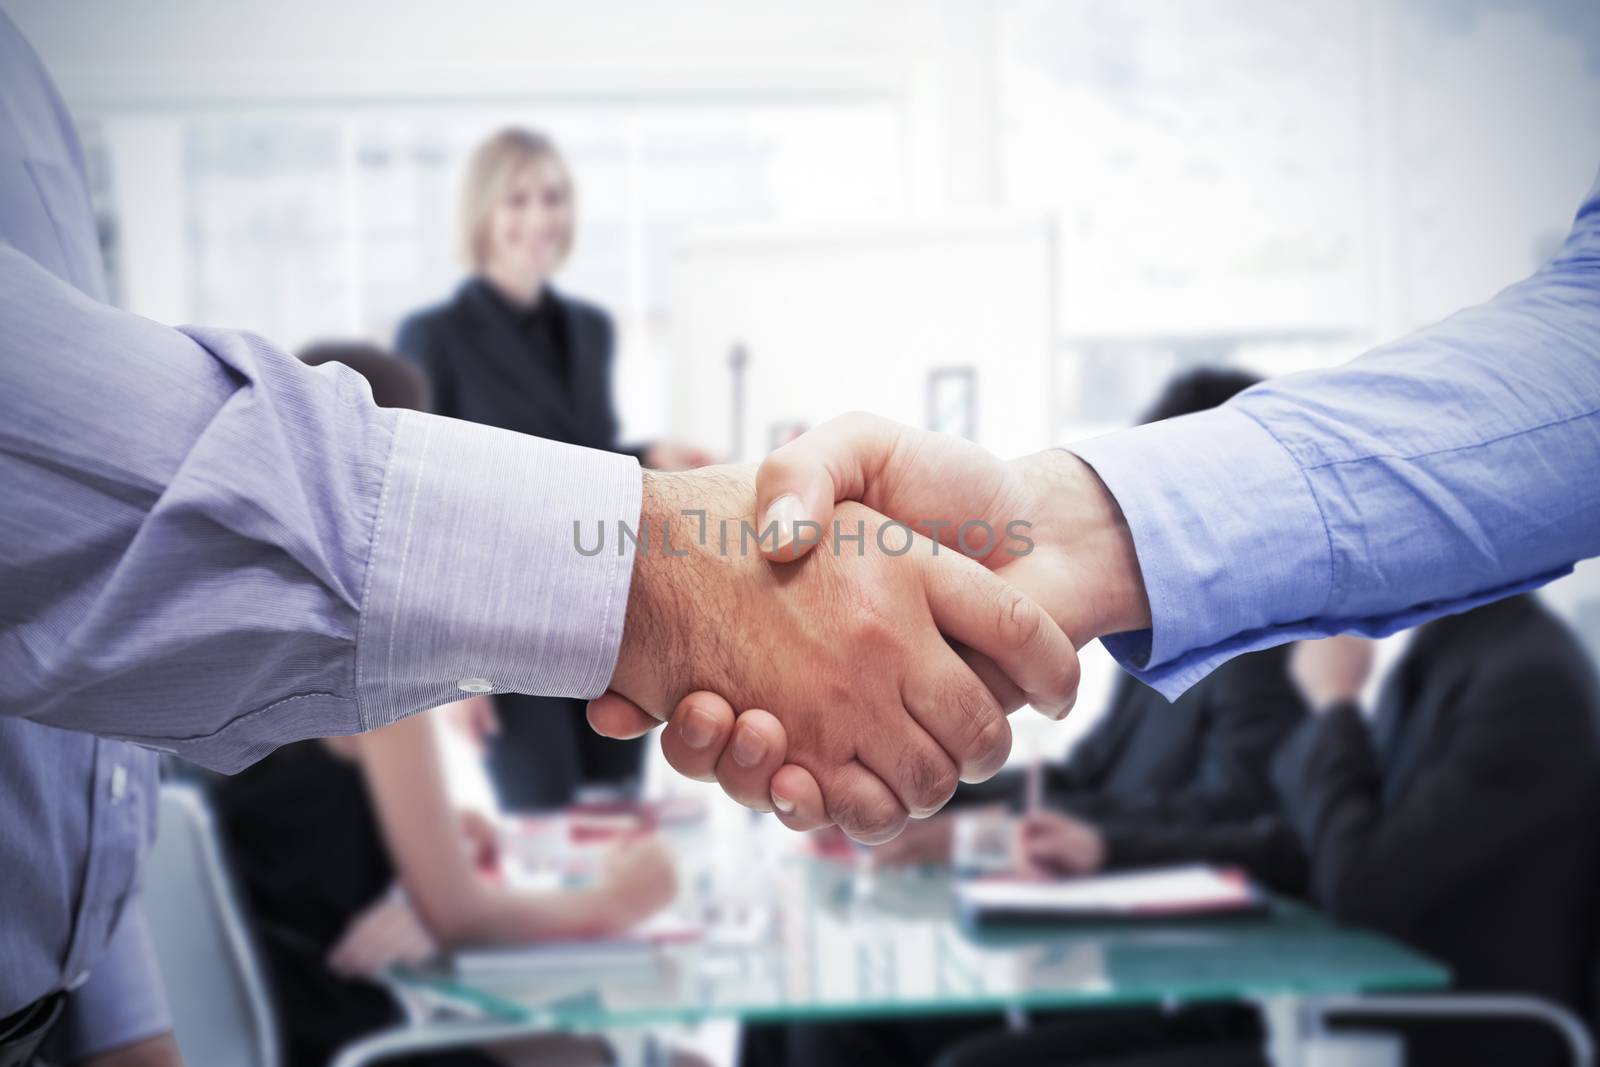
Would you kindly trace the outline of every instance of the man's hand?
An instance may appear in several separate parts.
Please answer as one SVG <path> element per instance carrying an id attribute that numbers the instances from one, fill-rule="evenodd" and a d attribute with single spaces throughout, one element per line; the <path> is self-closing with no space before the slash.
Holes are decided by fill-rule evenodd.
<path id="1" fill-rule="evenodd" d="M 937 538 L 943 548 L 981 562 L 1041 604 L 1080 647 L 1100 635 L 1148 627 L 1150 614 L 1131 537 L 1119 508 L 1092 469 L 1067 450 L 1053 449 L 1008 462 L 963 439 L 912 428 L 859 412 L 832 420 L 770 454 L 758 469 L 757 502 L 765 521 L 779 521 L 781 546 L 769 555 L 777 560 L 795 559 L 810 550 L 801 521 L 826 525 L 839 501 L 853 500 Z"/>
<path id="2" fill-rule="evenodd" d="M 876 417 L 856 414 L 833 420 L 772 453 L 759 469 L 757 497 L 764 521 L 779 523 L 781 544 L 767 553 L 775 560 L 790 561 L 811 552 L 815 532 L 830 534 L 837 501 L 854 500 L 936 537 L 941 558 L 971 556 L 1044 607 L 1078 647 L 1104 634 L 1148 627 L 1150 616 L 1131 536 L 1118 506 L 1090 467 L 1069 452 L 1054 449 L 1007 463 L 966 440 L 905 427 Z M 708 737 L 704 750 L 663 737 L 669 761 L 685 774 L 719 765 L 719 753 L 751 729 L 764 735 L 771 802 L 785 823 L 799 830 L 828 824 L 829 814 L 819 802 L 821 791 L 804 768 L 770 752 L 776 732 L 766 719 L 742 714 L 735 730 L 731 707 L 696 693 L 700 734 Z M 591 724 L 610 736 L 636 736 L 654 723 L 610 694 L 591 705 Z M 983 656 L 967 654 L 970 666 L 1009 707 L 1028 698 Z M 1071 702 L 1055 706 L 1030 701 L 1046 714 L 1064 714 Z M 754 786 L 745 773 L 734 796 L 748 795 Z"/>
<path id="3" fill-rule="evenodd" d="M 1071 816 L 1050 812 L 1039 812 L 1024 817 L 1018 825 L 1018 860 L 1024 873 L 1039 877 L 1083 876 L 1099 872 L 1104 867 L 1106 850 L 1103 838 L 1093 825 Z"/>
<path id="4" fill-rule="evenodd" d="M 926 815 L 944 805 L 960 779 L 982 780 L 999 768 L 1009 751 L 1010 733 L 1003 707 L 945 637 L 987 658 L 986 677 L 1054 713 L 1064 713 L 1076 692 L 1077 660 L 1071 641 L 1041 608 L 982 566 L 904 530 L 881 530 L 883 518 L 855 502 L 838 507 L 839 531 L 830 530 L 818 550 L 789 565 L 772 567 L 742 535 L 741 522 L 755 528 L 754 474 L 749 469 L 715 468 L 646 478 L 641 520 L 648 541 L 638 550 L 613 690 L 656 719 L 665 719 L 686 693 L 713 691 L 742 708 L 764 708 L 768 729 L 726 746 L 730 779 L 754 769 L 764 787 L 785 759 L 809 780 L 806 800 L 860 841 L 893 838 L 909 814 Z M 678 739 L 703 719 L 685 706 Z M 767 810 L 769 790 L 763 787 L 754 805 Z M 722 780 L 724 757 L 719 746 L 715 773 Z M 591 721 L 609 722 L 604 707 Z"/>
<path id="5" fill-rule="evenodd" d="M 1376 645 L 1372 640 L 1346 635 L 1296 643 L 1290 654 L 1290 675 L 1312 712 L 1318 714 L 1340 703 L 1358 701 L 1373 668 Z"/>

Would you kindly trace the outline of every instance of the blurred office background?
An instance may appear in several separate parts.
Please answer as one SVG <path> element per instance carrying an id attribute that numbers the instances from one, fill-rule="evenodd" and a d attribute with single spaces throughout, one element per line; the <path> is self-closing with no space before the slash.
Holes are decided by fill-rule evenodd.
<path id="1" fill-rule="evenodd" d="M 1538 267 L 1556 248 L 1600 163 L 1600 6 L 1589 0 L 1319 0 L 1287 4 L 1269 0 L 906 0 L 666 5 L 637 0 L 423 4 L 241 0 L 224 4 L 8 1 L 5 6 L 52 70 L 83 130 L 117 302 L 156 320 L 251 328 L 290 350 L 319 337 L 365 338 L 389 345 L 402 316 L 446 297 L 463 272 L 454 247 L 456 190 L 467 152 L 489 132 L 510 122 L 551 132 L 575 169 L 579 221 L 575 255 L 558 282 L 609 309 L 619 326 L 618 397 L 626 440 L 671 435 L 750 461 L 794 431 L 855 407 L 968 435 L 1002 454 L 1022 453 L 1117 426 L 1134 417 L 1174 371 L 1201 364 L 1238 365 L 1271 375 L 1335 363 L 1489 295 Z M 1600 649 L 1600 580 L 1592 563 L 1545 594 Z M 1026 730 L 1019 749 L 1061 748 L 1088 723 Z M 1108 666 L 1091 659 L 1080 708 L 1101 707 Z"/>

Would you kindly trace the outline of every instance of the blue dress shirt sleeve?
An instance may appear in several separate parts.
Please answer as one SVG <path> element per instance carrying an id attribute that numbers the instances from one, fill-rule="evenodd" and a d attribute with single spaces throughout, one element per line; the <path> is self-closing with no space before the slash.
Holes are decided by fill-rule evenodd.
<path id="1" fill-rule="evenodd" d="M 1348 632 L 1379 636 L 1541 585 L 1600 552 L 1600 187 L 1595 183 L 1562 250 L 1545 268 L 1488 301 L 1334 369 L 1294 375 L 1255 386 L 1219 409 L 1104 436 L 1072 447 L 1102 478 L 1128 519 L 1151 606 L 1151 629 L 1108 637 L 1104 643 L 1124 667 L 1171 698 L 1234 655 L 1290 641 Z"/>
<path id="2" fill-rule="evenodd" d="M 0 713 L 161 747 L 218 770 L 233 771 L 288 741 L 368 729 L 456 698 L 463 680 L 495 690 L 589 698 L 603 691 L 615 666 L 632 569 L 631 541 L 585 557 L 575 548 L 574 523 L 637 523 L 641 486 L 636 460 L 418 413 L 379 409 L 362 377 L 338 365 L 310 368 L 255 336 L 221 330 L 169 328 L 97 303 L 13 248 L 0 245 L 0 481 L 6 497 L 0 516 Z"/>

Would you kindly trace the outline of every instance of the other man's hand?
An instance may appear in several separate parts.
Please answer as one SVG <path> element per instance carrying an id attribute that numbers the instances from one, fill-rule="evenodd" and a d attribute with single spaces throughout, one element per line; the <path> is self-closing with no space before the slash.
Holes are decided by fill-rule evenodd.
<path id="1" fill-rule="evenodd" d="M 763 544 L 771 559 L 790 562 L 813 552 L 811 533 L 829 531 L 839 502 L 855 500 L 937 538 L 941 556 L 972 557 L 1045 608 L 1078 647 L 1101 635 L 1148 627 L 1150 614 L 1132 540 L 1119 508 L 1093 471 L 1069 451 L 1051 450 L 1007 463 L 966 440 L 905 427 L 870 415 L 853 414 L 833 420 L 775 451 L 759 468 L 757 496 L 764 522 L 779 523 L 779 542 Z M 800 830 L 826 824 L 830 813 L 817 803 L 822 791 L 803 765 L 778 760 L 769 781 L 771 803 L 785 823 Z M 591 720 L 602 733 L 635 735 L 647 727 L 646 717 L 609 696 L 591 707 Z M 1029 699 L 975 647 L 965 655 L 970 666 L 1009 708 Z M 706 728 L 723 745 L 733 744 L 749 727 L 771 732 L 764 720 L 743 715 L 736 729 L 730 716 Z M 1037 709 L 1056 717 L 1070 709 L 1071 699 L 1055 706 L 1029 700 Z M 718 710 L 702 699 L 702 710 Z"/>
<path id="2" fill-rule="evenodd" d="M 1349 634 L 1316 640 L 1297 642 L 1290 654 L 1289 673 L 1313 713 L 1320 713 L 1338 704 L 1358 700 L 1371 673 L 1375 657 L 1376 642 Z"/>
<path id="3" fill-rule="evenodd" d="M 781 746 L 774 749 L 731 741 L 725 759 L 741 770 L 756 765 L 767 785 L 783 759 L 809 780 L 807 800 L 859 841 L 893 838 L 909 815 L 928 815 L 944 804 L 960 779 L 982 780 L 1002 766 L 1011 738 L 1001 703 L 946 638 L 988 659 L 982 671 L 1039 706 L 1063 714 L 1077 691 L 1077 660 L 1070 639 L 1040 607 L 983 566 L 904 529 L 883 530 L 884 519 L 859 503 L 844 503 L 816 552 L 790 564 L 774 568 L 741 536 L 743 523 L 755 529 L 755 473 L 747 468 L 712 468 L 675 475 L 646 475 L 641 521 L 646 537 L 638 552 L 613 690 L 655 719 L 665 720 L 686 694 L 716 692 L 735 706 L 768 712 L 760 721 L 779 728 L 754 739 Z M 767 808 L 770 789 L 762 789 L 757 806 Z M 607 722 L 604 707 L 591 721 Z M 716 775 L 724 777 L 719 748 Z"/>

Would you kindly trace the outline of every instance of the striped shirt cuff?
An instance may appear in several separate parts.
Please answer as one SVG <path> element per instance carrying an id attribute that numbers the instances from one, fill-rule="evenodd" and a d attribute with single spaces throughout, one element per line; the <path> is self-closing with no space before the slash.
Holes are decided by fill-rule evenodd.
<path id="1" fill-rule="evenodd" d="M 597 555 L 578 552 L 575 529 L 592 542 L 596 523 L 638 525 L 642 482 L 636 459 L 430 415 L 402 412 L 390 457 L 367 574 L 356 662 L 356 684 L 364 729 L 376 728 L 419 710 L 458 700 L 465 692 L 509 692 L 588 699 L 603 693 L 616 666 L 633 567 L 633 545 L 626 537 L 609 538 Z"/>

